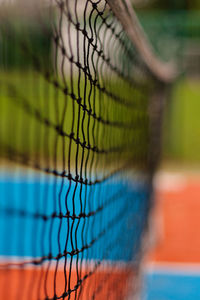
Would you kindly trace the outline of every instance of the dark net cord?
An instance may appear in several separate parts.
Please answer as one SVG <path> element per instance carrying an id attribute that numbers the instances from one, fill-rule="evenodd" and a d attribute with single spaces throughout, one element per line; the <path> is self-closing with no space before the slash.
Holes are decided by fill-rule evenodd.
<path id="1" fill-rule="evenodd" d="M 12 257 L 0 262 L 0 269 L 5 283 L 12 279 L 13 270 L 19 270 L 18 280 L 15 285 L 16 295 L 12 298 L 9 290 L 0 288 L 0 293 L 6 299 L 53 299 L 125 299 L 129 281 L 140 262 L 138 253 L 140 253 L 142 237 L 146 229 L 149 210 L 151 206 L 152 178 L 159 155 L 160 130 L 162 109 L 162 101 L 166 85 L 156 78 L 146 65 L 137 49 L 130 40 L 121 24 L 106 1 L 80 0 L 54 0 L 30 6 L 23 2 L 18 8 L 5 5 L 0 24 L 1 57 L 0 64 L 0 107 L 1 113 L 0 158 L 2 162 L 1 174 L 11 173 L 12 182 L 2 188 L 7 190 L 0 204 L 0 217 L 3 221 L 2 232 L 10 229 L 11 242 L 5 242 L 7 251 L 5 256 Z M 119 271 L 127 273 L 119 279 Z M 12 226 L 8 228 L 5 222 L 11 222 Z M 30 278 L 25 274 L 30 269 Z"/>

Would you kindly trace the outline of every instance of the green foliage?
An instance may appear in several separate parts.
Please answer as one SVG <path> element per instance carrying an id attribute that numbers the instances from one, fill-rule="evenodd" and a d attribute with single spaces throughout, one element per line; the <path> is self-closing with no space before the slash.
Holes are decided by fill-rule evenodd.
<path id="1" fill-rule="evenodd" d="M 161 0 L 155 0 L 157 1 L 152 1 L 146 9 L 156 9 L 173 10 L 186 10 L 190 9 L 193 10 L 200 9 L 200 4 L 199 0 Z"/>

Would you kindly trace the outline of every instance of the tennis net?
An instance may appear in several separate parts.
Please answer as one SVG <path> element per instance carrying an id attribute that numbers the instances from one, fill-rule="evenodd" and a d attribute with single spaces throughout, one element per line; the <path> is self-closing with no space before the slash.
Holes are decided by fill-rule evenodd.
<path id="1" fill-rule="evenodd" d="M 142 253 L 142 239 L 147 227 L 148 217 L 152 199 L 152 177 L 156 168 L 160 153 L 160 134 L 164 96 L 170 81 L 173 77 L 167 68 L 158 61 L 149 48 L 128 1 L 82 0 L 67 1 L 53 0 L 41 2 L 21 1 L 3 6 L 1 11 L 0 32 L 0 80 L 1 84 L 0 99 L 1 120 L 0 151 L 1 159 L 0 182 L 1 201 L 0 208 L 0 222 L 1 226 L 0 239 L 0 293 L 7 299 L 126 299 L 128 290 L 137 282 L 137 275 Z"/>

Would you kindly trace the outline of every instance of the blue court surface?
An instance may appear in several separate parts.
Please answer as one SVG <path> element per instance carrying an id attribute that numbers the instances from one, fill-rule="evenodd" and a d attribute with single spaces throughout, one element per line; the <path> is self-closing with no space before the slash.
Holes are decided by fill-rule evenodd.
<path id="1" fill-rule="evenodd" d="M 144 275 L 143 282 L 142 300 L 196 300 L 200 299 L 200 268 L 195 267 L 193 269 L 189 267 L 180 268 L 175 266 L 172 268 L 164 268 L 166 267 L 151 270 L 147 270 Z"/>
<path id="2" fill-rule="evenodd" d="M 82 258 L 91 259 L 107 259 L 113 261 L 130 261 L 138 252 L 140 245 L 141 235 L 145 226 L 148 212 L 149 202 L 149 192 L 147 184 L 140 181 L 135 183 L 130 177 L 123 175 L 117 176 L 94 186 L 79 185 L 66 179 L 44 174 L 40 175 L 36 172 L 13 175 L 10 173 L 1 173 L 0 180 L 0 192 L 1 196 L 0 209 L 0 255 L 10 257 L 35 257 L 48 256 L 50 252 L 54 257 L 59 253 L 64 253 L 65 249 L 69 252 L 75 249 L 83 249 L 82 254 Z"/>

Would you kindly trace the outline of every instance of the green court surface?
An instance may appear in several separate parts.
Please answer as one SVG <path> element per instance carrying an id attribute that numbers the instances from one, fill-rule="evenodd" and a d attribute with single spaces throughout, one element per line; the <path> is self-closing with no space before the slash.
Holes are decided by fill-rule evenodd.
<path id="1" fill-rule="evenodd" d="M 30 69 L 30 71 L 21 72 L 17 71 L 1 72 L 0 79 L 2 86 L 0 93 L 1 104 L 0 102 L 0 132 L 2 143 L 6 148 L 2 147 L 1 151 L 6 152 L 8 147 L 11 149 L 17 146 L 17 152 L 26 154 L 31 153 L 31 159 L 34 159 L 38 152 L 41 159 L 54 158 L 56 149 L 57 157 L 62 157 L 63 145 L 63 137 L 65 141 L 65 150 L 66 154 L 69 146 L 71 133 L 73 136 L 71 150 L 73 158 L 77 150 L 77 143 L 85 143 L 94 149 L 95 154 L 102 153 L 101 158 L 104 153 L 111 151 L 117 154 L 120 148 L 122 160 L 132 157 L 135 161 L 139 162 L 147 155 L 148 133 L 148 103 L 145 95 L 147 91 L 142 92 L 136 87 L 131 87 L 127 84 L 121 83 L 114 79 L 104 83 L 102 80 L 101 85 L 106 84 L 108 92 L 113 95 L 117 95 L 116 99 L 104 93 L 103 91 L 95 90 L 90 83 L 90 81 L 85 79 L 83 73 L 78 80 L 78 74 L 75 74 L 74 78 L 67 78 L 66 81 L 60 76 L 58 82 L 53 78 L 47 79 Z M 123 98 L 127 99 L 127 106 L 122 105 L 119 100 Z M 124 136 L 128 136 L 128 144 L 123 144 Z M 65 88 L 70 85 L 70 89 L 65 95 Z M 82 106 L 76 104 L 79 98 Z M 94 135 L 98 130 L 98 134 L 94 140 Z M 17 134 L 22 131 L 20 138 Z M 55 88 L 55 81 L 58 86 Z M 58 132 L 61 133 L 58 138 Z M 110 161 L 107 163 L 114 163 Z"/>
<path id="2" fill-rule="evenodd" d="M 172 91 L 171 99 L 167 100 L 171 102 L 167 104 L 167 109 L 165 117 L 164 132 L 164 147 L 163 145 L 164 159 L 166 160 L 180 162 L 192 163 L 196 164 L 200 159 L 200 118 L 199 114 L 200 108 L 200 78 L 191 78 L 189 79 L 185 78 L 177 82 Z"/>

